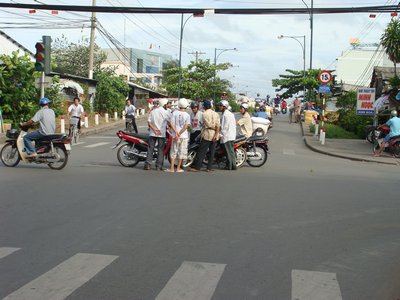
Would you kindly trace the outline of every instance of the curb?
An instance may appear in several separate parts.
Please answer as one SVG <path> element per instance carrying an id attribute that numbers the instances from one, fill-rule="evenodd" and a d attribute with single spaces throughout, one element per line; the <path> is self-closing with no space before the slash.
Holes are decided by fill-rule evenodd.
<path id="1" fill-rule="evenodd" d="M 300 125 L 304 141 L 306 146 L 311 150 L 318 153 L 326 155 L 340 158 L 344 159 L 348 159 L 353 161 L 368 162 L 381 164 L 398 166 L 400 164 L 396 162 L 386 162 L 378 161 L 370 159 L 362 158 L 337 154 L 319 149 L 314 147 L 308 143 L 307 138 L 304 134 L 304 131 L 302 122 L 301 121 Z"/>

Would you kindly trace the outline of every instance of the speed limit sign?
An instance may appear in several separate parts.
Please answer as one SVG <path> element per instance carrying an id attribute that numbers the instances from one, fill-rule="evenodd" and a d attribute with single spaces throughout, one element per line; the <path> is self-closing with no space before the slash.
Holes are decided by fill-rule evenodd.
<path id="1" fill-rule="evenodd" d="M 323 71 L 320 71 L 318 75 L 318 79 L 321 84 L 327 84 L 331 82 L 332 80 L 332 75 L 329 71 L 325 70 L 321 70 Z"/>

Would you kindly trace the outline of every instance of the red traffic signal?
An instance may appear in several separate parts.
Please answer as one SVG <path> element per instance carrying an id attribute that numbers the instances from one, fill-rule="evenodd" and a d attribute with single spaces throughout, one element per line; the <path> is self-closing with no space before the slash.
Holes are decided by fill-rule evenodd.
<path id="1" fill-rule="evenodd" d="M 34 56 L 36 61 L 35 62 L 35 67 L 36 71 L 43 72 L 47 73 L 45 74 L 50 74 L 51 70 L 51 62 L 50 64 L 51 56 L 51 37 L 49 36 L 43 36 L 43 42 L 38 42 L 35 44 L 36 52 Z"/>

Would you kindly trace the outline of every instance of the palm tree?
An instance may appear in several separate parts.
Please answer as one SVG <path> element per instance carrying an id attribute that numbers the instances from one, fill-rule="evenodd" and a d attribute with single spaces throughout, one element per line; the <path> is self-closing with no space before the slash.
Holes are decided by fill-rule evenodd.
<path id="1" fill-rule="evenodd" d="M 384 49 L 390 60 L 394 63 L 395 77 L 397 77 L 396 66 L 397 63 L 400 63 L 400 19 L 392 18 L 387 27 L 385 31 L 381 37 L 381 43 Z"/>

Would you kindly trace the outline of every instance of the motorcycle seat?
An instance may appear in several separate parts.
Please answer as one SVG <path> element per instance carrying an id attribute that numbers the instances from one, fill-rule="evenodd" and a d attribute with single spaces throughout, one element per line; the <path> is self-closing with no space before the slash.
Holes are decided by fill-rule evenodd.
<path id="1" fill-rule="evenodd" d="M 140 133 L 128 132 L 124 132 L 125 134 L 130 136 L 139 138 L 143 140 L 149 140 L 149 133 Z"/>
<path id="2" fill-rule="evenodd" d="M 265 136 L 258 136 L 254 135 L 248 138 L 248 142 L 259 141 L 265 140 Z"/>
<path id="3" fill-rule="evenodd" d="M 39 141 L 49 141 L 62 140 L 67 137 L 65 134 L 50 134 L 52 135 L 47 135 L 39 139 Z"/>
<path id="4" fill-rule="evenodd" d="M 247 139 L 246 136 L 242 135 L 238 135 L 240 136 L 237 136 L 234 142 L 237 143 L 238 142 L 245 141 Z"/>

